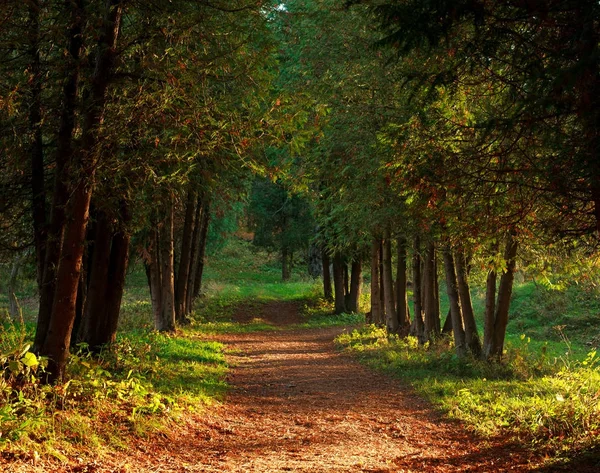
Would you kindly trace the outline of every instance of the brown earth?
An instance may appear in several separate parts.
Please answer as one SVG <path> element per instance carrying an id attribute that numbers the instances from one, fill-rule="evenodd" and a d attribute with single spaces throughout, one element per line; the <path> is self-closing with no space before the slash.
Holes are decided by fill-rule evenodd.
<path id="1" fill-rule="evenodd" d="M 81 460 L 64 465 L 12 463 L 3 465 L 6 472 L 54 471 L 68 473 L 141 472 L 181 473 L 186 472 L 369 472 L 373 473 L 404 472 L 514 472 L 539 471 L 540 456 L 502 439 L 481 440 L 468 433 L 460 423 L 447 420 L 400 382 L 371 371 L 335 349 L 332 340 L 343 328 L 308 330 L 289 329 L 277 331 L 217 336 L 229 347 L 229 360 L 233 366 L 228 380 L 232 389 L 225 402 L 200 415 L 191 416 L 169 434 L 138 442 L 131 450 L 92 462 Z M 276 326 L 300 321 L 299 308 L 295 303 L 273 303 L 261 307 L 258 317 Z M 597 464 L 589 463 L 565 466 L 566 471 L 585 472 L 600 471 Z M 256 308 L 251 311 L 240 310 L 236 315 L 237 321 L 248 321 L 257 317 Z"/>

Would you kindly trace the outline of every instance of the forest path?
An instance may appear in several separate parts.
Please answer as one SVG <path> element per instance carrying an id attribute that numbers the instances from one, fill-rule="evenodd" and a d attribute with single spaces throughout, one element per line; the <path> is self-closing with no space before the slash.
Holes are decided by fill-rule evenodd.
<path id="1" fill-rule="evenodd" d="M 166 438 L 164 448 L 170 443 L 170 453 L 162 467 L 150 471 L 229 472 L 483 472 L 531 471 L 529 454 L 523 449 L 497 441 L 481 441 L 468 434 L 459 423 L 446 421 L 424 401 L 399 382 L 369 370 L 350 357 L 336 350 L 333 340 L 344 328 L 288 329 L 278 331 L 220 335 L 215 337 L 229 346 L 232 370 L 228 380 L 233 387 L 224 404 L 199 417 L 194 436 L 183 443 L 180 438 L 175 444 Z M 263 307 L 260 318 L 275 325 L 285 325 L 299 321 L 299 307 L 293 303 L 272 303 Z M 245 322 L 251 317 L 242 311 L 235 317 Z"/>

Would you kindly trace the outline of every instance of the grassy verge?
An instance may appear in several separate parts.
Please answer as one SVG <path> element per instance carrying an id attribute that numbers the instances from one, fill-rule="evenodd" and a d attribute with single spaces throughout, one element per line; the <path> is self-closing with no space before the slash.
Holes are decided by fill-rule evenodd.
<path id="1" fill-rule="evenodd" d="M 532 347 L 528 337 L 519 337 L 519 344 L 509 344 L 504 363 L 492 364 L 473 359 L 457 360 L 450 339 L 442 340 L 434 346 L 419 347 L 416 339 L 401 340 L 387 336 L 383 329 L 368 325 L 349 334 L 342 334 L 336 341 L 340 346 L 358 357 L 369 366 L 405 380 L 421 394 L 452 417 L 462 420 L 468 428 L 484 436 L 509 435 L 538 448 L 546 448 L 557 458 L 590 449 L 600 444 L 600 370 L 596 352 L 592 350 L 585 357 L 575 357 L 570 354 L 557 358 L 549 353 L 560 351 L 559 347 L 543 350 Z"/>

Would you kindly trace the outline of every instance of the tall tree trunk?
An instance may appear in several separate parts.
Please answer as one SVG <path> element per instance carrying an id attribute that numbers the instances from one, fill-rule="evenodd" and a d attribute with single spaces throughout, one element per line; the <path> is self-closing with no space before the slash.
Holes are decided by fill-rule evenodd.
<path id="1" fill-rule="evenodd" d="M 194 225 L 192 235 L 192 244 L 190 260 L 190 268 L 188 274 L 188 280 L 187 285 L 185 314 L 187 315 L 191 313 L 192 309 L 192 303 L 194 295 L 194 288 L 195 278 L 198 268 L 198 257 L 201 245 L 200 238 L 203 223 L 202 214 L 203 210 L 202 199 L 199 195 L 196 199 L 195 208 Z"/>
<path id="2" fill-rule="evenodd" d="M 31 0 L 28 5 L 29 15 L 29 30 L 28 30 L 31 82 L 31 95 L 29 101 L 29 125 L 31 133 L 31 174 L 32 208 L 37 283 L 40 294 L 42 287 L 45 256 L 46 234 L 46 206 L 44 168 L 44 152 L 43 145 L 41 104 L 42 84 L 40 54 L 40 35 L 39 24 L 40 0 Z"/>
<path id="3" fill-rule="evenodd" d="M 488 340 L 484 340 L 484 355 L 486 359 L 495 359 L 500 360 L 502 356 L 507 324 L 508 324 L 508 314 L 510 306 L 510 301 L 514 279 L 514 274 L 516 267 L 516 256 L 518 244 L 512 235 L 508 234 L 504 257 L 506 264 L 506 271 L 501 275 L 498 291 L 498 296 L 494 316 L 493 329 L 485 332 L 491 332 L 491 338 Z"/>
<path id="4" fill-rule="evenodd" d="M 83 0 L 78 0 L 74 3 L 69 0 L 65 0 L 66 9 L 70 12 L 70 25 L 68 34 L 67 57 L 70 63 L 66 67 L 67 72 L 62 92 L 63 101 L 60 115 L 60 119 L 55 160 L 53 195 L 51 209 L 50 221 L 46 231 L 45 254 L 42 276 L 37 323 L 33 349 L 36 353 L 40 353 L 44 344 L 48 332 L 56 285 L 56 272 L 59 264 L 64 235 L 65 217 L 65 209 L 69 196 L 67 185 L 69 181 L 67 163 L 71 160 L 73 153 L 72 145 L 74 128 L 80 69 L 80 57 L 83 41 L 82 28 L 84 23 Z"/>
<path id="5" fill-rule="evenodd" d="M 109 285 L 108 274 L 111 249 L 112 231 L 110 219 L 105 211 L 98 211 L 92 260 L 90 267 L 89 284 L 85 307 L 79 333 L 79 340 L 86 343 L 93 352 L 99 352 L 101 345 L 97 340 L 105 323 L 106 312 L 104 303 L 108 285 Z"/>
<path id="6" fill-rule="evenodd" d="M 436 284 L 437 277 L 436 266 L 435 262 L 436 256 L 435 244 L 432 242 L 428 242 L 425 254 L 423 282 L 424 294 L 424 309 L 425 313 L 424 322 L 424 330 L 427 340 L 434 341 L 440 334 L 440 329 L 439 306 L 438 297 L 436 293 L 437 283 Z"/>
<path id="7" fill-rule="evenodd" d="M 200 230 L 200 238 L 198 254 L 198 261 L 197 268 L 195 272 L 193 291 L 193 300 L 197 298 L 200 294 L 204 270 L 206 249 L 208 238 L 208 232 L 211 218 L 210 209 L 210 201 L 206 199 L 204 206 L 202 217 L 202 224 Z"/>
<path id="8" fill-rule="evenodd" d="M 344 264 L 342 255 L 338 252 L 334 254 L 333 261 L 334 296 L 334 308 L 335 314 L 340 314 L 346 311 L 345 299 L 344 276 Z"/>
<path id="9" fill-rule="evenodd" d="M 421 246 L 419 237 L 415 237 L 414 243 L 412 267 L 413 273 L 413 296 L 414 318 L 411 327 L 411 334 L 417 337 L 417 338 L 421 344 L 425 343 L 427 339 L 424 331 L 423 308 L 422 283 L 421 260 Z"/>
<path id="10" fill-rule="evenodd" d="M 407 243 L 405 237 L 399 237 L 397 240 L 397 262 L 396 295 L 397 305 L 396 309 L 399 325 L 398 332 L 400 336 L 405 337 L 409 334 L 411 324 L 410 320 L 407 293 Z"/>
<path id="11" fill-rule="evenodd" d="M 450 247 L 447 243 L 443 249 L 443 255 L 447 292 L 450 304 L 450 311 L 452 319 L 452 325 L 456 352 L 459 358 L 463 358 L 467 353 L 465 338 L 465 333 L 463 325 L 462 314 L 458 290 L 458 286 L 454 260 Z"/>
<path id="12" fill-rule="evenodd" d="M 398 316 L 396 312 L 392 267 L 391 242 L 389 229 L 384 232 L 383 245 L 383 284 L 385 295 L 386 326 L 389 333 L 397 333 L 399 326 Z"/>
<path id="13" fill-rule="evenodd" d="M 187 193 L 187 197 L 185 205 L 185 215 L 181 247 L 180 259 L 176 281 L 175 290 L 176 318 L 179 323 L 185 323 L 187 314 L 186 307 L 189 276 L 191 262 L 193 242 L 192 242 L 194 222 L 196 197 L 191 185 Z"/>
<path id="14" fill-rule="evenodd" d="M 376 324 L 380 324 L 382 320 L 381 311 L 380 288 L 380 270 L 379 266 L 380 258 L 379 252 L 380 246 L 380 240 L 374 237 L 371 248 L 371 311 L 370 322 Z"/>
<path id="15" fill-rule="evenodd" d="M 474 356 L 479 357 L 481 353 L 481 343 L 478 332 L 473 308 L 468 279 L 468 268 L 467 261 L 465 257 L 464 250 L 461 248 L 456 251 L 455 263 L 456 267 L 458 288 L 463 316 L 466 344 L 470 351 Z"/>
<path id="16" fill-rule="evenodd" d="M 384 280 L 383 257 L 383 239 L 380 239 L 379 257 L 380 259 L 379 263 L 379 267 L 380 275 L 379 273 L 380 289 L 380 320 L 379 324 L 383 326 L 386 322 L 385 289 Z"/>
<path id="17" fill-rule="evenodd" d="M 149 247 L 150 259 L 146 265 L 148 269 L 151 299 L 153 313 L 154 325 L 156 327 L 160 326 L 161 322 L 162 304 L 162 279 L 160 253 L 160 233 L 156 225 L 155 225 L 152 231 L 152 240 Z"/>
<path id="18" fill-rule="evenodd" d="M 47 381 L 52 382 L 63 378 L 69 351 L 71 333 L 75 317 L 75 305 L 83 252 L 83 248 L 97 161 L 96 147 L 97 141 L 96 128 L 100 122 L 106 99 L 105 95 L 112 73 L 122 12 L 121 0 L 108 0 L 105 5 L 105 16 L 98 42 L 98 50 L 95 69 L 92 77 L 90 97 L 85 109 L 80 148 L 75 160 L 71 160 L 74 167 L 73 176 L 77 176 L 76 183 L 70 197 L 69 218 L 65 230 L 65 234 L 56 281 L 56 289 L 48 333 L 42 349 L 42 354 L 48 357 L 48 376 Z"/>
<path id="19" fill-rule="evenodd" d="M 129 259 L 130 234 L 127 227 L 119 230 L 114 234 L 112 244 L 109 264 L 108 279 L 110 282 L 107 289 L 106 300 L 106 314 L 107 325 L 104 336 L 100 339 L 101 344 L 115 343 L 121 305 Z M 131 222 L 131 214 L 127 202 L 122 201 L 121 206 L 121 218 L 122 224 L 126 227 Z"/>
<path id="20" fill-rule="evenodd" d="M 174 206 L 172 200 L 166 204 L 167 206 L 164 220 L 159 229 L 159 247 L 161 266 L 161 303 L 160 319 L 156 329 L 162 332 L 175 332 L 174 271 Z"/>
<path id="21" fill-rule="evenodd" d="M 333 301 L 333 294 L 330 268 L 331 262 L 329 254 L 327 250 L 324 247 L 322 250 L 323 276 L 324 298 L 328 301 Z"/>
<path id="22" fill-rule="evenodd" d="M 361 289 L 363 280 L 362 277 L 362 263 L 358 257 L 352 262 L 351 269 L 351 273 L 350 288 L 348 310 L 353 313 L 359 313 L 359 302 L 361 294 Z"/>

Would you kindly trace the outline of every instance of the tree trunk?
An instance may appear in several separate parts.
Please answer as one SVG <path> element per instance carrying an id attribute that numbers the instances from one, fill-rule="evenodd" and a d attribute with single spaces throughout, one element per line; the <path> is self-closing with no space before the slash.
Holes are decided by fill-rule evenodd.
<path id="1" fill-rule="evenodd" d="M 429 242 L 426 249 L 424 265 L 423 283 L 424 309 L 425 314 L 424 321 L 424 330 L 426 339 L 433 342 L 440 334 L 439 302 L 436 292 L 436 282 L 437 276 L 435 260 L 436 256 L 435 243 Z"/>
<path id="2" fill-rule="evenodd" d="M 463 325 L 462 314 L 459 297 L 457 279 L 453 255 L 449 246 L 445 244 L 443 251 L 443 255 L 447 292 L 450 304 L 450 309 L 456 352 L 459 358 L 463 358 L 467 353 L 465 338 L 465 333 Z"/>
<path id="3" fill-rule="evenodd" d="M 462 248 L 456 251 L 455 266 L 456 264 L 458 290 L 461 304 L 464 324 L 466 344 L 470 351 L 475 357 L 479 357 L 481 353 L 481 344 L 477 328 L 470 292 L 468 277 L 468 272 L 467 262 Z"/>
<path id="4" fill-rule="evenodd" d="M 211 215 L 210 212 L 210 204 L 209 199 L 205 201 L 202 217 L 202 224 L 200 230 L 200 237 L 198 254 L 197 269 L 195 273 L 193 292 L 193 300 L 197 298 L 200 294 L 204 267 L 205 263 L 205 256 Z"/>
<path id="5" fill-rule="evenodd" d="M 69 196 L 69 191 L 66 184 L 69 180 L 66 164 L 71 160 L 73 153 L 72 147 L 80 68 L 80 57 L 82 46 L 82 26 L 84 22 L 83 7 L 83 0 L 78 0 L 74 3 L 66 2 L 70 13 L 71 25 L 69 29 L 67 52 L 71 63 L 68 68 L 62 92 L 63 101 L 61 110 L 54 170 L 54 184 L 50 220 L 46 230 L 45 255 L 43 267 L 41 287 L 39 295 L 39 309 L 33 348 L 34 352 L 40 353 L 44 344 L 48 332 L 56 285 L 56 272 L 59 264 L 64 235 L 65 219 L 65 209 Z"/>
<path id="6" fill-rule="evenodd" d="M 486 359 L 495 359 L 500 360 L 502 356 L 507 324 L 508 324 L 508 315 L 516 265 L 517 243 L 511 234 L 508 234 L 504 257 L 506 264 L 506 271 L 501 275 L 498 291 L 498 295 L 494 317 L 493 329 L 485 331 L 491 339 L 484 341 L 484 355 Z"/>
<path id="7" fill-rule="evenodd" d="M 308 271 L 309 275 L 313 278 L 317 278 L 321 276 L 323 272 L 321 253 L 320 247 L 314 241 L 309 245 L 308 256 Z"/>
<path id="8" fill-rule="evenodd" d="M 407 252 L 406 247 L 407 245 L 405 237 L 399 237 L 397 240 L 397 263 L 396 294 L 397 306 L 396 308 L 399 325 L 398 332 L 400 336 L 405 337 L 409 334 L 411 324 L 410 320 L 407 295 Z"/>
<path id="9" fill-rule="evenodd" d="M 186 316 L 192 312 L 192 306 L 195 277 L 197 273 L 198 265 L 198 257 L 201 245 L 200 238 L 202 223 L 202 210 L 203 212 L 202 198 L 198 196 L 195 203 L 195 210 L 194 223 L 192 235 L 192 243 L 190 259 L 190 268 L 188 273 L 187 290 L 186 294 L 185 311 Z"/>
<path id="10" fill-rule="evenodd" d="M 422 298 L 422 284 L 421 261 L 421 257 L 420 253 L 421 249 L 420 238 L 416 236 L 414 243 L 414 250 L 412 267 L 413 273 L 413 296 L 414 318 L 411 327 L 411 334 L 417 337 L 421 344 L 425 343 L 426 339 L 424 331 L 423 309 Z"/>
<path id="11" fill-rule="evenodd" d="M 329 253 L 324 247 L 322 250 L 323 276 L 324 298 L 328 301 L 333 301 L 333 295 L 330 266 L 331 264 Z"/>
<path id="12" fill-rule="evenodd" d="M 96 128 L 100 122 L 106 99 L 106 92 L 112 72 L 122 12 L 121 0 L 108 0 L 105 5 L 105 16 L 98 42 L 98 50 L 95 67 L 91 82 L 90 97 L 86 104 L 79 151 L 73 163 L 74 167 L 72 175 L 77 176 L 73 190 L 70 196 L 69 217 L 65 230 L 65 234 L 56 281 L 56 288 L 48 332 L 41 353 L 49 358 L 47 382 L 63 379 L 69 351 L 71 333 L 75 317 L 75 305 L 83 253 L 83 248 L 97 161 L 96 147 L 97 141 Z"/>
<path id="13" fill-rule="evenodd" d="M 379 275 L 380 277 L 379 263 L 380 259 L 379 256 L 380 242 L 378 238 L 374 238 L 371 247 L 371 311 L 370 322 L 376 324 L 381 324 L 382 319 L 381 312 L 380 289 L 380 282 Z"/>
<path id="14" fill-rule="evenodd" d="M 116 231 L 113 237 L 109 264 L 108 279 L 110 283 L 108 286 L 106 298 L 107 326 L 105 332 L 105 336 L 101 338 L 100 343 L 105 344 L 115 342 L 121 305 L 125 284 L 127 269 L 129 261 L 130 234 L 126 228 Z M 127 203 L 123 201 L 121 205 L 121 214 L 122 224 L 125 226 L 131 222 L 131 215 Z"/>
<path id="15" fill-rule="evenodd" d="M 174 206 L 172 200 L 166 204 L 167 206 L 164 220 L 159 229 L 159 247 L 161 267 L 161 304 L 160 317 L 158 324 L 155 328 L 159 331 L 164 332 L 175 332 L 174 281 Z"/>
<path id="16" fill-rule="evenodd" d="M 333 259 L 333 268 L 334 290 L 334 308 L 335 314 L 340 314 L 346 311 L 345 299 L 344 276 L 344 264 L 343 259 L 340 253 L 335 253 Z"/>
<path id="17" fill-rule="evenodd" d="M 362 262 L 358 258 L 352 262 L 351 271 L 350 289 L 348 310 L 353 313 L 359 313 L 359 304 L 361 293 L 362 281 L 363 283 L 362 274 Z"/>
<path id="18" fill-rule="evenodd" d="M 378 240 L 380 244 L 379 251 L 379 265 L 380 297 L 380 320 L 379 324 L 383 326 L 386 322 L 385 297 L 384 277 L 383 260 L 383 239 Z"/>
<path id="19" fill-rule="evenodd" d="M 152 231 L 152 239 L 149 250 L 150 255 L 150 261 L 146 264 L 149 280 L 152 308 L 153 312 L 154 326 L 157 327 L 160 325 L 162 308 L 162 288 L 161 266 L 159 246 L 160 236 L 158 228 L 155 225 Z"/>
<path id="20" fill-rule="evenodd" d="M 391 250 L 391 240 L 389 230 L 384 231 L 383 246 L 383 284 L 385 295 L 386 326 L 389 333 L 398 333 L 399 323 L 398 316 L 396 312 L 395 303 L 394 286 L 393 282 Z"/>
<path id="21" fill-rule="evenodd" d="M 105 211 L 98 211 L 92 258 L 90 266 L 89 281 L 85 307 L 79 332 L 79 341 L 87 343 L 91 351 L 98 353 L 101 347 L 98 338 L 105 323 L 106 314 L 104 305 L 108 285 L 113 282 L 108 280 L 108 273 L 111 249 L 112 233 L 111 223 Z"/>
<path id="22" fill-rule="evenodd" d="M 180 259 L 176 281 L 175 292 L 176 316 L 178 323 L 185 323 L 187 313 L 186 308 L 188 285 L 193 243 L 192 239 L 193 235 L 196 196 L 190 185 L 187 193 L 187 197 L 185 207 L 185 215 L 181 247 Z"/>

